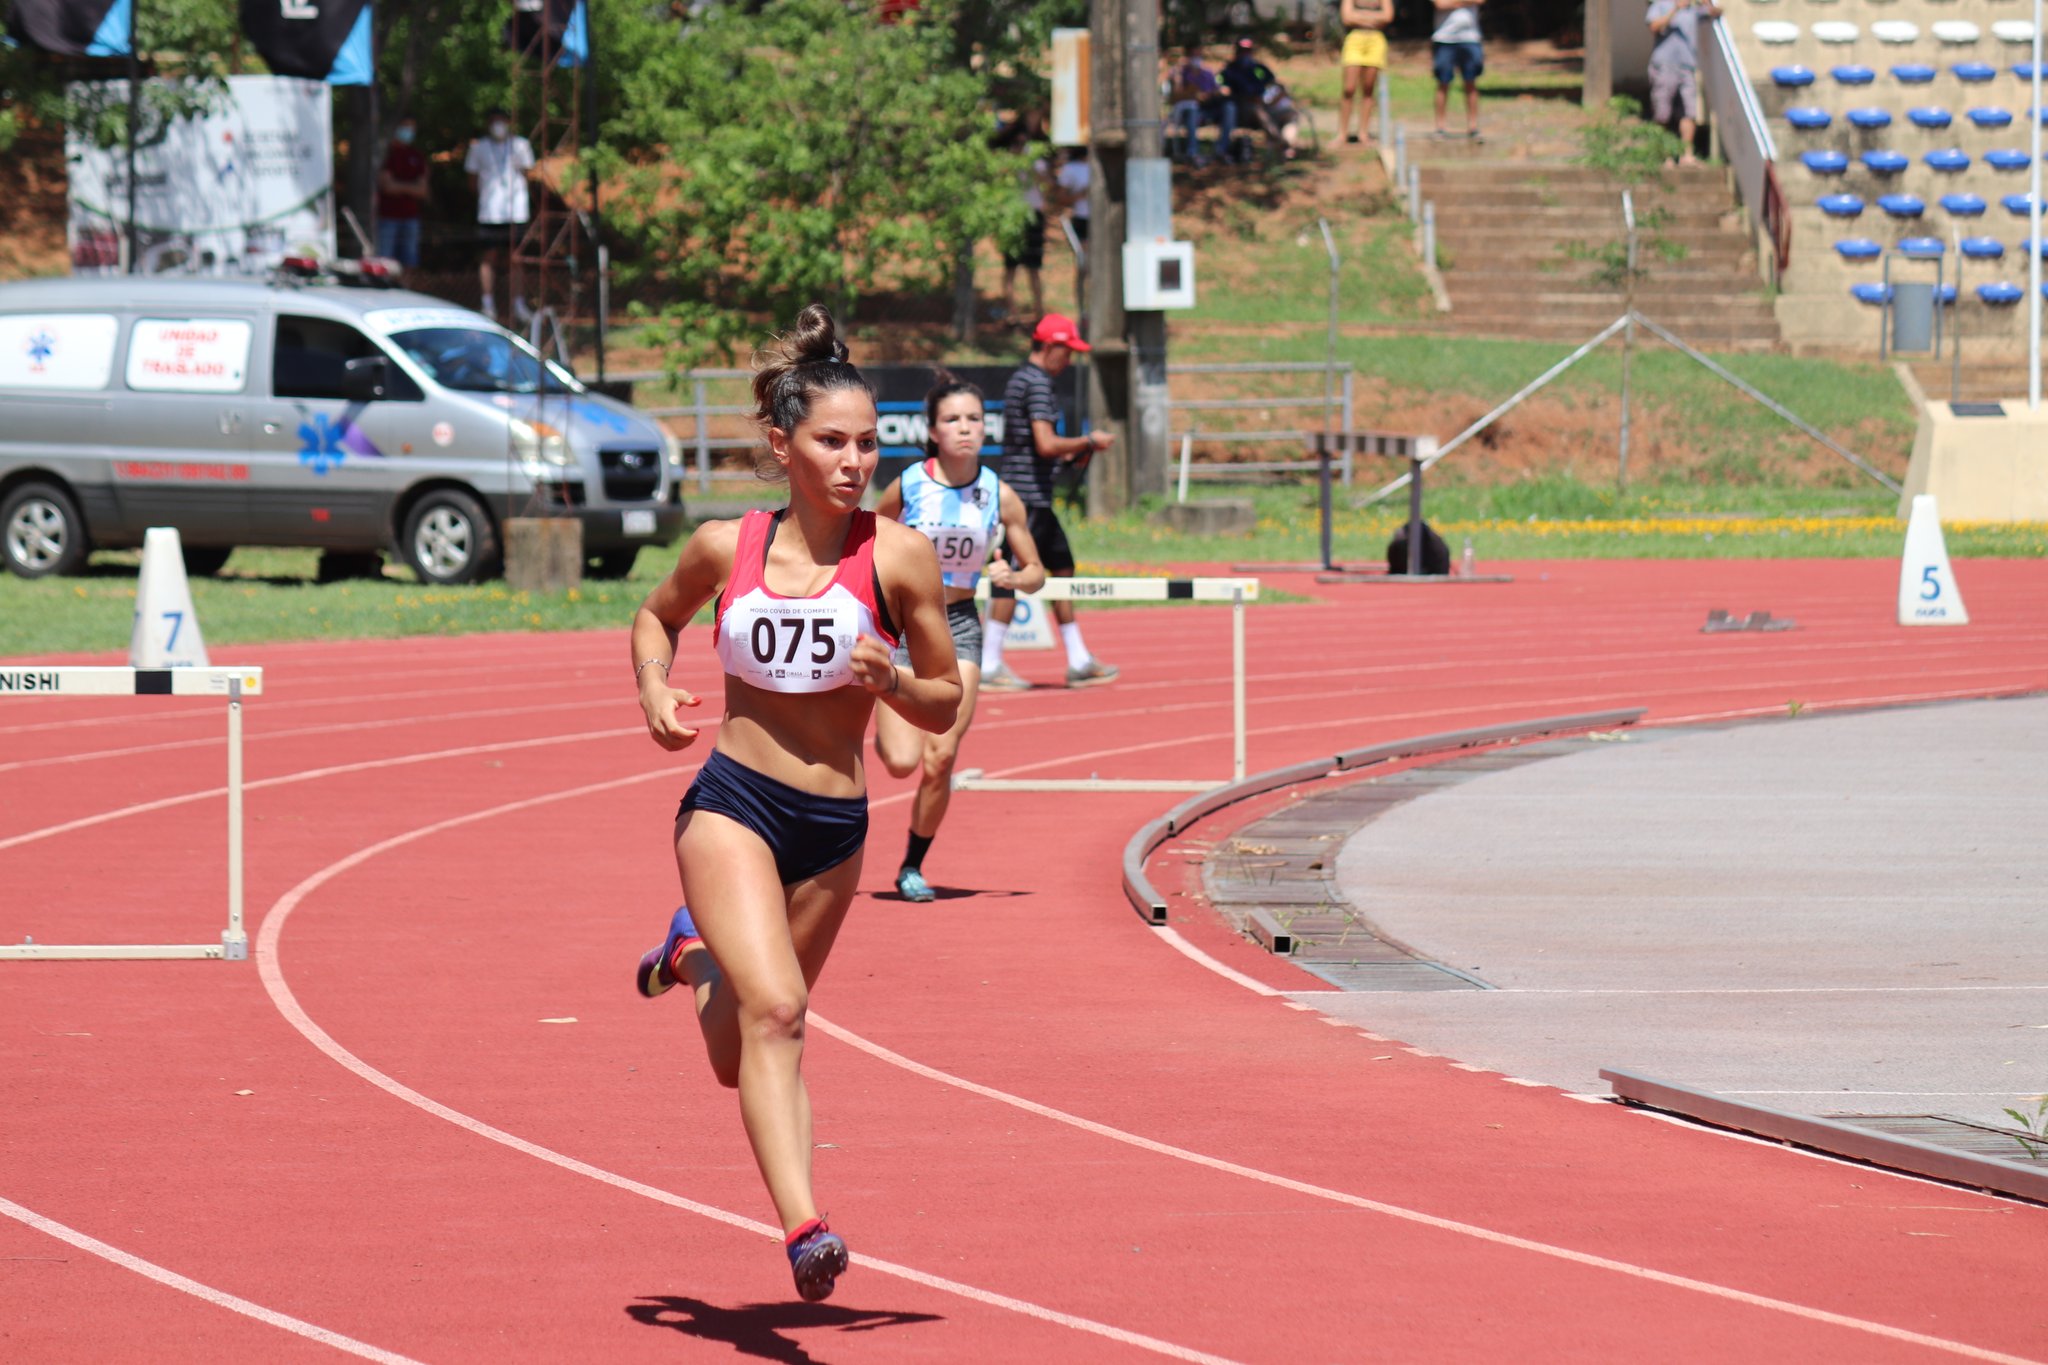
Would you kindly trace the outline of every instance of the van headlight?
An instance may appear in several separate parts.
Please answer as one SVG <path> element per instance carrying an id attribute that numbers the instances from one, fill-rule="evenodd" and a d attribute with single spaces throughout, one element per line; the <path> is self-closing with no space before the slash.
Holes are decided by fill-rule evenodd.
<path id="1" fill-rule="evenodd" d="M 552 476 L 569 467 L 572 462 L 567 440 L 560 430 L 545 422 L 529 422 L 512 417 L 508 422 L 513 451 L 531 479 Z"/>

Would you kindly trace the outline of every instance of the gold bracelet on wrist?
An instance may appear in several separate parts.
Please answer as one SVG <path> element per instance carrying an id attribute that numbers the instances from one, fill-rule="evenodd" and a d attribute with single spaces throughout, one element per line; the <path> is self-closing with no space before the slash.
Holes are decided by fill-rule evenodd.
<path id="1" fill-rule="evenodd" d="M 649 664 L 661 664 L 665 674 L 672 660 L 663 660 L 658 657 L 651 657 L 642 661 L 635 667 L 634 674 L 637 685 L 641 674 Z"/>

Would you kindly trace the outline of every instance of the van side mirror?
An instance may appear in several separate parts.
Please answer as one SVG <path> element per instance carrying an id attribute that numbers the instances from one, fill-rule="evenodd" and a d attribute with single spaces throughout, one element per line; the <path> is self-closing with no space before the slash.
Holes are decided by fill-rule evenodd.
<path id="1" fill-rule="evenodd" d="M 352 358 L 345 362 L 342 388 L 345 398 L 352 402 L 368 402 L 384 399 L 387 395 L 389 363 L 386 357 L 379 355 Z"/>

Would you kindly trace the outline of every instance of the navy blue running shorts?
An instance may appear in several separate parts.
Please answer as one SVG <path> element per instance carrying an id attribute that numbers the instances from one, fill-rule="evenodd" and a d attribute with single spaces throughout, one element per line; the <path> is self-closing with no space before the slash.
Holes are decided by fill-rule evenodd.
<path id="1" fill-rule="evenodd" d="M 786 886 L 820 875 L 861 852 L 868 829 L 868 804 L 865 795 L 849 798 L 828 797 L 807 792 L 767 777 L 714 749 L 680 804 L 678 817 L 697 809 L 725 815 L 753 831 L 766 843 L 775 860 L 780 881 Z"/>

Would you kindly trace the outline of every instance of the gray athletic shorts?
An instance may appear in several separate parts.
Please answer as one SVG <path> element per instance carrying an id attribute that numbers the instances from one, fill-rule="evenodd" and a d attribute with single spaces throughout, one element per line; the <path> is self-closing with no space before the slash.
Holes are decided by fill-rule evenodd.
<path id="1" fill-rule="evenodd" d="M 1652 117 L 1660 125 L 1669 124 L 1675 101 L 1679 106 L 1683 117 L 1698 122 L 1699 104 L 1697 73 L 1669 63 L 1652 63 L 1649 68 Z"/>
<path id="2" fill-rule="evenodd" d="M 983 629 L 976 601 L 969 598 L 947 604 L 947 617 L 958 660 L 979 667 L 982 655 Z M 907 665 L 910 661 L 906 644 L 899 644 L 891 657 L 894 662 Z"/>

